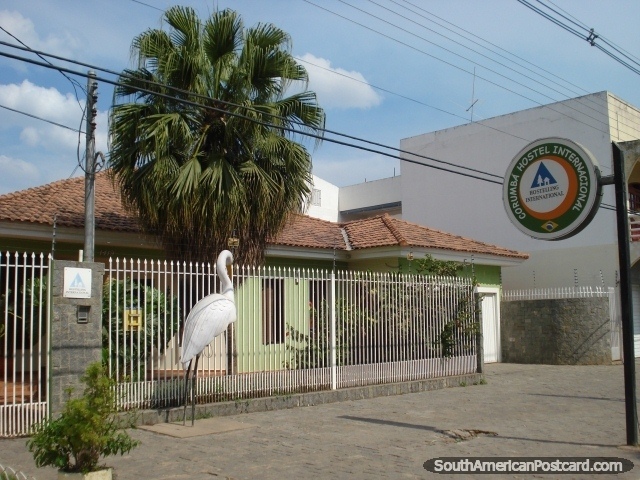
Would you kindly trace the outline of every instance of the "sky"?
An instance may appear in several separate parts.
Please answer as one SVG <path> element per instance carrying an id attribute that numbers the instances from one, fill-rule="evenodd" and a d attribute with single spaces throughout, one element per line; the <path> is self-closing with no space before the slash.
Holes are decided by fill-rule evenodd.
<path id="1" fill-rule="evenodd" d="M 379 152 L 395 155 L 401 139 L 604 90 L 609 91 L 636 106 L 640 106 L 640 76 L 590 44 L 539 15 L 516 0 L 186 0 L 178 4 L 192 6 L 203 19 L 218 9 L 230 8 L 240 13 L 246 27 L 271 22 L 291 35 L 293 54 L 309 72 L 309 89 L 316 92 L 319 103 L 326 111 L 326 129 L 349 137 L 327 133 L 324 141 L 302 140 L 312 154 L 314 174 L 340 187 L 402 174 L 399 160 Z M 49 62 L 74 71 L 66 74 L 5 55 L 43 61 L 34 55 L 5 44 L 25 44 L 31 49 L 116 72 L 133 67 L 130 46 L 135 36 L 151 28 L 162 28 L 162 11 L 176 3 L 166 0 L 119 0 L 99 1 L 75 0 L 3 0 L 0 7 L 0 62 L 0 195 L 83 174 L 85 142 L 83 113 L 87 67 L 48 57 Z M 578 30 L 594 28 L 600 46 L 604 40 L 627 54 L 640 56 L 640 1 L 628 0 L 528 0 L 539 7 L 549 6 L 562 14 Z M 99 80 L 96 149 L 108 156 L 108 114 L 112 99 L 112 85 Z M 330 140 L 366 147 L 369 151 L 335 143 Z M 98 71 L 98 77 L 115 80 L 114 75 Z"/>

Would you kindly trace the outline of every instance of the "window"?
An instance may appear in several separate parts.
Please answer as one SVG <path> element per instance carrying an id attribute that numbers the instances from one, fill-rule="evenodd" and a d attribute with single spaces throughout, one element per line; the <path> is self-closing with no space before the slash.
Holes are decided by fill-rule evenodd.
<path id="1" fill-rule="evenodd" d="M 262 283 L 262 315 L 263 337 L 263 345 L 284 343 L 285 333 L 284 308 L 284 279 L 264 279 Z"/>
<path id="2" fill-rule="evenodd" d="M 311 194 L 311 205 L 317 206 L 321 206 L 321 190 L 313 188 Z"/>

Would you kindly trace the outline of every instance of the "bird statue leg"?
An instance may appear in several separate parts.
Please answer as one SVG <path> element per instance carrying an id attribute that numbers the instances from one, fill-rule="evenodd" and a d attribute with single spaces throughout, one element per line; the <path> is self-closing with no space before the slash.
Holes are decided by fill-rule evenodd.
<path id="1" fill-rule="evenodd" d="M 195 416 L 195 390 L 197 386 L 197 370 L 198 362 L 200 355 L 199 353 L 195 358 L 195 365 L 192 374 L 192 386 L 191 390 L 192 398 L 191 397 L 192 405 L 192 426 L 194 426 Z"/>
<path id="2" fill-rule="evenodd" d="M 184 399 L 183 422 L 183 426 L 185 425 L 186 421 L 186 411 L 188 399 L 188 390 L 189 384 L 188 379 L 191 368 L 193 361 L 193 359 L 189 361 L 189 364 L 185 374 L 184 381 Z"/>

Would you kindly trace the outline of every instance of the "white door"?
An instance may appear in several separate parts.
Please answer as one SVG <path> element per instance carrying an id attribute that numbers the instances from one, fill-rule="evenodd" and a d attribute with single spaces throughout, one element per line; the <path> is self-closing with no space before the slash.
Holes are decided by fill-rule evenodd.
<path id="1" fill-rule="evenodd" d="M 494 363 L 500 361 L 500 333 L 498 299 L 498 294 L 497 289 L 487 289 L 479 288 L 478 290 L 483 296 L 481 305 L 482 309 L 482 324 L 484 359 L 484 363 Z"/>
<path id="2" fill-rule="evenodd" d="M 634 340 L 634 349 L 635 357 L 640 357 L 640 284 L 631 284 L 632 296 L 633 317 Z"/>

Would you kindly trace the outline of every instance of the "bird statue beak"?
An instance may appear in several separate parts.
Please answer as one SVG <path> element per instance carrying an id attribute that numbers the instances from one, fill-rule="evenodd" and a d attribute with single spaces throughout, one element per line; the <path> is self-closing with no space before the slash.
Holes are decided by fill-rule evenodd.
<path id="1" fill-rule="evenodd" d="M 233 273 L 232 275 L 233 270 L 233 266 L 231 265 L 226 265 L 226 269 L 230 280 L 231 279 L 232 281 L 233 277 Z"/>

